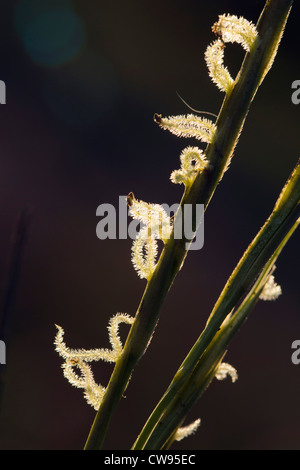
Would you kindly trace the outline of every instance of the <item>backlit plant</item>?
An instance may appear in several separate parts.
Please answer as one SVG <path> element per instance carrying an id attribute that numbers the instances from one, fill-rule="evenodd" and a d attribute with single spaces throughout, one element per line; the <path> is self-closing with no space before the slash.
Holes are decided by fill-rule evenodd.
<path id="1" fill-rule="evenodd" d="M 204 329 L 177 371 L 171 383 L 134 443 L 131 449 L 168 449 L 175 440 L 180 440 L 195 432 L 200 424 L 199 418 L 189 425 L 183 426 L 187 414 L 214 378 L 222 380 L 228 376 L 235 382 L 238 378 L 236 369 L 223 361 L 229 343 L 259 299 L 273 301 L 282 293 L 274 278 L 275 263 L 283 248 L 300 223 L 300 166 L 299 161 L 281 192 L 270 216 L 244 253 L 217 300 Z M 154 121 L 163 129 L 179 137 L 194 139 L 207 145 L 204 150 L 194 146 L 187 146 L 180 155 L 180 168 L 173 171 L 170 178 L 173 183 L 183 185 L 184 191 L 180 205 L 180 215 L 184 213 L 186 205 L 203 204 L 206 210 L 217 186 L 228 169 L 251 103 L 259 87 L 273 63 L 292 6 L 293 0 L 268 0 L 256 25 L 243 18 L 232 15 L 221 15 L 212 28 L 218 38 L 207 47 L 205 58 L 209 75 L 225 97 L 216 122 L 193 114 L 165 117 L 159 114 L 154 114 Z M 130 193 L 127 200 L 131 217 L 141 223 L 141 229 L 132 246 L 132 263 L 139 277 L 148 281 L 135 318 L 124 314 L 118 314 L 111 319 L 108 327 L 111 349 L 77 350 L 68 349 L 63 340 L 63 330 L 59 325 L 55 343 L 56 350 L 64 360 L 63 367 L 64 375 L 72 385 L 83 389 L 86 401 L 98 411 L 84 449 L 101 449 L 112 416 L 127 387 L 135 366 L 147 349 L 158 321 L 161 307 L 178 272 L 183 266 L 192 239 L 176 238 L 174 232 L 179 212 L 170 218 L 161 205 L 142 202 Z M 239 43 L 245 51 L 245 57 L 239 73 L 233 78 L 224 63 L 226 43 Z M 96 383 L 89 363 L 101 360 L 109 361 L 115 364 L 110 380 L 106 388 Z M 124 347 L 120 341 L 118 330 L 120 323 L 130 324 L 130 329 Z M 195 232 L 201 222 L 194 218 Z M 163 246 L 159 257 L 158 250 L 159 240 Z"/>

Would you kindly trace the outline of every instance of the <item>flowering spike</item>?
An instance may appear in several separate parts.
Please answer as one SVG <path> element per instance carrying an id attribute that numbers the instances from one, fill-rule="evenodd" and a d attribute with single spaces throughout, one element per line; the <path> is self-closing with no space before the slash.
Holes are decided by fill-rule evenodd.
<path id="1" fill-rule="evenodd" d="M 109 338 L 112 348 L 112 349 L 116 354 L 116 358 L 120 357 L 123 348 L 119 335 L 119 327 L 120 323 L 125 323 L 130 325 L 133 323 L 134 319 L 128 315 L 123 313 L 118 313 L 109 320 L 108 330 L 109 334 Z"/>
<path id="2" fill-rule="evenodd" d="M 282 293 L 282 290 L 280 286 L 275 281 L 274 275 L 270 275 L 267 280 L 261 293 L 259 297 L 261 300 L 268 301 L 276 300 Z"/>
<path id="3" fill-rule="evenodd" d="M 110 362 L 116 362 L 122 354 L 122 344 L 118 334 L 118 328 L 120 323 L 132 324 L 135 319 L 125 314 L 118 314 L 110 319 L 108 328 L 110 341 L 112 348 L 111 350 L 105 349 L 94 349 L 90 350 L 80 349 L 69 349 L 63 341 L 64 331 L 60 326 L 56 325 L 58 331 L 54 340 L 55 349 L 65 361 L 62 365 L 63 373 L 65 377 L 73 387 L 84 389 L 84 396 L 89 404 L 98 410 L 105 392 L 105 387 L 95 382 L 92 370 L 88 363 L 94 361 L 104 360 Z M 75 372 L 75 368 L 79 369 L 80 375 Z"/>
<path id="4" fill-rule="evenodd" d="M 145 278 L 149 280 L 153 273 L 156 265 L 157 245 L 157 240 L 153 237 L 148 237 L 147 229 L 145 230 L 141 230 L 135 241 L 133 242 L 132 249 L 132 262 L 134 267 L 138 274 L 141 279 Z"/>
<path id="5" fill-rule="evenodd" d="M 169 131 L 173 134 L 179 137 L 194 138 L 203 142 L 208 143 L 212 143 L 216 130 L 216 125 L 212 121 L 205 118 L 201 118 L 193 114 L 173 116 L 170 116 L 166 118 L 162 118 L 161 115 L 156 114 L 154 117 L 155 122 L 158 123 L 161 128 Z"/>
<path id="6" fill-rule="evenodd" d="M 250 51 L 258 35 L 256 27 L 249 21 L 242 17 L 239 18 L 234 15 L 220 15 L 218 22 L 215 23 L 212 28 L 213 32 L 221 37 L 214 42 L 206 49 L 205 58 L 211 79 L 218 87 L 222 91 L 229 93 L 232 89 L 234 81 L 228 70 L 224 65 L 224 43 L 233 42 L 240 43 L 246 51 Z"/>
<path id="7" fill-rule="evenodd" d="M 132 262 L 140 278 L 150 279 L 154 271 L 156 265 L 157 247 L 157 240 L 161 240 L 165 243 L 170 238 L 172 226 L 170 218 L 162 206 L 158 204 L 150 204 L 143 201 L 136 200 L 134 196 L 131 194 L 129 207 L 130 207 L 129 213 L 133 219 L 140 220 L 142 227 L 133 244 L 132 249 Z"/>
<path id="8" fill-rule="evenodd" d="M 100 385 L 97 385 L 93 379 L 85 389 L 84 393 L 84 397 L 89 405 L 90 405 L 97 411 L 99 408 L 103 399 L 106 389 Z"/>
<path id="9" fill-rule="evenodd" d="M 219 40 L 214 41 L 211 45 L 207 47 L 205 54 L 205 58 L 207 66 L 209 71 L 209 75 L 212 80 L 218 87 L 222 91 L 226 93 L 230 92 L 233 86 L 234 81 L 230 74 L 229 70 L 224 65 L 224 44 L 222 40 L 218 39 Z"/>
<path id="10" fill-rule="evenodd" d="M 185 438 L 190 436 L 196 432 L 200 425 L 201 421 L 202 420 L 198 419 L 189 425 L 179 428 L 178 429 L 175 434 L 174 438 L 176 441 L 180 441 Z"/>
<path id="11" fill-rule="evenodd" d="M 238 375 L 236 369 L 232 366 L 230 364 L 224 363 L 220 363 L 218 367 L 215 376 L 217 380 L 223 380 L 229 375 L 231 378 L 233 383 L 238 379 Z"/>
<path id="12" fill-rule="evenodd" d="M 258 35 L 255 25 L 251 22 L 242 17 L 238 17 L 234 15 L 220 15 L 218 22 L 215 23 L 212 28 L 213 32 L 220 36 L 225 43 L 231 42 L 240 43 L 247 52 L 250 51 Z"/>
<path id="13" fill-rule="evenodd" d="M 153 236 L 158 239 L 165 241 L 169 239 L 171 231 L 171 225 L 170 218 L 167 214 L 164 208 L 159 204 L 150 204 L 143 201 L 139 201 L 135 199 L 133 195 L 132 196 L 129 213 L 132 218 L 139 221 L 148 228 L 147 232 L 149 236 Z M 145 234 L 142 235 L 145 237 Z"/>
<path id="14" fill-rule="evenodd" d="M 89 350 L 81 349 L 71 349 L 67 347 L 63 340 L 64 330 L 58 325 L 56 325 L 58 331 L 54 342 L 56 350 L 63 359 L 72 361 L 81 360 L 88 362 L 103 360 L 107 362 L 115 362 L 115 357 L 113 351 L 106 349 L 93 349 Z"/>
<path id="15" fill-rule="evenodd" d="M 181 165 L 181 169 L 173 171 L 170 177 L 171 181 L 176 184 L 184 184 L 186 187 L 192 184 L 197 174 L 207 167 L 208 163 L 206 159 L 205 155 L 202 150 L 197 147 L 186 147 L 182 152 L 180 157 Z"/>

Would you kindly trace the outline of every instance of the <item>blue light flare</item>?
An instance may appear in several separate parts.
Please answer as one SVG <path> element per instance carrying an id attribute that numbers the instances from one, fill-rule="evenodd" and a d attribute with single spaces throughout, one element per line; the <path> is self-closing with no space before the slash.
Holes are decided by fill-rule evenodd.
<path id="1" fill-rule="evenodd" d="M 15 12 L 15 23 L 17 32 L 22 42 L 24 48 L 33 62 L 39 65 L 50 67 L 54 67 L 59 66 L 73 59 L 80 51 L 85 42 L 85 30 L 84 25 L 81 19 L 72 9 L 68 2 L 63 0 L 59 2 L 56 0 L 23 0 L 18 5 Z"/>

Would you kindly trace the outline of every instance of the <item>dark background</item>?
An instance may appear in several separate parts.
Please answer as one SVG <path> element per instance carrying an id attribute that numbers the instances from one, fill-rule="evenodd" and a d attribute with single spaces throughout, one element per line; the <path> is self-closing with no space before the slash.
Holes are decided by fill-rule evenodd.
<path id="1" fill-rule="evenodd" d="M 153 114 L 174 115 L 189 112 L 176 95 L 176 90 L 195 108 L 217 113 L 224 97 L 209 79 L 204 59 L 205 48 L 214 38 L 210 28 L 221 13 L 238 14 L 256 23 L 265 2 L 171 0 L 155 1 L 63 1 L 21 0 L 1 3 L 0 77 L 7 85 L 7 104 L 1 106 L 0 149 L 0 276 L 3 304 L 12 243 L 11 238 L 19 213 L 26 210 L 31 214 L 27 241 L 23 250 L 15 299 L 10 312 L 10 339 L 7 348 L 7 365 L 0 366 L 5 376 L 5 386 L 1 404 L 0 449 L 82 449 L 96 412 L 82 398 L 82 392 L 67 383 L 60 368 L 61 360 L 54 350 L 55 322 L 66 330 L 65 341 L 71 347 L 109 347 L 106 326 L 110 317 L 120 311 L 134 316 L 146 282 L 138 278 L 130 261 L 131 240 L 99 240 L 96 236 L 96 208 L 103 203 L 118 204 L 118 197 L 132 191 L 140 199 L 150 202 L 172 204 L 180 200 L 183 188 L 168 181 L 170 173 L 179 166 L 179 154 L 184 147 L 195 142 L 179 139 L 159 129 L 153 121 Z M 299 108 L 291 103 L 291 82 L 300 79 L 299 50 L 299 2 L 296 1 L 274 66 L 259 91 L 252 106 L 231 167 L 218 188 L 205 216 L 205 242 L 203 250 L 191 252 L 165 303 L 156 333 L 146 354 L 136 368 L 126 394 L 115 414 L 105 444 L 105 449 L 128 449 L 190 348 L 199 335 L 224 284 L 246 247 L 268 216 L 283 185 L 299 157 Z M 201 427 L 194 436 L 175 445 L 173 449 L 300 449 L 300 367 L 291 363 L 291 343 L 300 337 L 299 292 L 299 236 L 296 232 L 277 263 L 276 278 L 284 293 L 276 302 L 260 302 L 229 348 L 226 360 L 238 369 L 238 383 L 215 381 L 189 415 L 188 422 L 201 417 Z M 239 45 L 227 45 L 225 60 L 233 76 L 238 70 L 244 54 Z M 100 363 L 93 366 L 97 380 L 106 385 L 112 370 L 112 365 Z"/>

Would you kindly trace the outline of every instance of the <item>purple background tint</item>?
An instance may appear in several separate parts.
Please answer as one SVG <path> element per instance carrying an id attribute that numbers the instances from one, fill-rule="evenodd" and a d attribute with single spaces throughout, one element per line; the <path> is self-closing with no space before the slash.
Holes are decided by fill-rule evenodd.
<path id="1" fill-rule="evenodd" d="M 65 340 L 70 347 L 109 347 L 106 326 L 110 317 L 119 311 L 134 315 L 146 282 L 138 279 L 130 260 L 131 240 L 101 241 L 96 238 L 96 207 L 102 203 L 118 204 L 118 196 L 133 191 L 138 198 L 151 202 L 172 204 L 181 200 L 182 188 L 169 182 L 169 174 L 179 166 L 179 154 L 184 147 L 195 142 L 179 139 L 159 129 L 152 120 L 153 113 L 182 114 L 189 112 L 176 95 L 176 90 L 195 108 L 217 113 L 224 97 L 209 80 L 204 59 L 205 48 L 215 38 L 209 28 L 221 13 L 241 14 L 255 23 L 265 2 L 166 0 L 159 2 L 133 0 L 129 1 L 74 1 L 74 10 L 84 25 L 85 43 L 69 63 L 49 67 L 35 63 L 23 46 L 22 31 L 15 28 L 15 1 L 1 2 L 0 78 L 7 84 L 7 105 L 1 106 L 0 211 L 0 282 L 4 283 L 12 230 L 19 212 L 28 206 L 32 213 L 29 237 L 23 259 L 14 310 L 0 425 L 0 449 L 82 449 L 95 414 L 82 398 L 82 392 L 71 387 L 63 377 L 60 359 L 53 349 L 56 322 L 66 330 Z M 269 215 L 280 190 L 299 156 L 299 108 L 291 103 L 291 83 L 300 77 L 298 29 L 300 8 L 296 3 L 274 66 L 256 97 L 229 171 L 218 188 L 205 217 L 205 244 L 201 251 L 191 252 L 165 303 L 156 333 L 146 354 L 138 365 L 126 393 L 113 419 L 104 447 L 108 449 L 128 449 L 190 348 L 200 333 L 224 283 L 248 244 Z M 300 368 L 291 363 L 291 343 L 300 337 L 299 284 L 299 236 L 297 232 L 277 262 L 276 278 L 284 293 L 275 303 L 260 302 L 231 345 L 225 360 L 238 368 L 238 383 L 215 381 L 189 415 L 188 422 L 201 417 L 202 424 L 196 435 L 175 445 L 173 449 L 300 449 Z M 238 70 L 243 54 L 239 45 L 227 45 L 226 62 L 233 74 Z M 105 385 L 113 366 L 100 363 L 94 366 L 96 378 Z"/>

